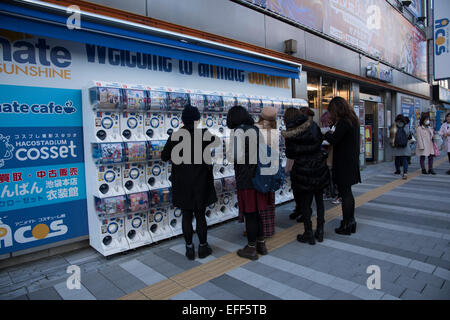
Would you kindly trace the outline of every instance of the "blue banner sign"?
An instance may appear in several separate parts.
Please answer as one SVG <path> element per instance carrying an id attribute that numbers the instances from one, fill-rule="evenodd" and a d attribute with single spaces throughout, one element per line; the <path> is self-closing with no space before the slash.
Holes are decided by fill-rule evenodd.
<path id="1" fill-rule="evenodd" d="M 0 85 L 0 254 L 13 252 L 81 236 L 88 234 L 83 147 L 81 90 L 76 90 Z"/>

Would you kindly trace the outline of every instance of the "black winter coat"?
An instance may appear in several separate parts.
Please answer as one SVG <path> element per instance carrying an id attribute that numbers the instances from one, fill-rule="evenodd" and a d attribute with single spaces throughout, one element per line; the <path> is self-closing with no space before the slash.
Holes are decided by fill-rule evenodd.
<path id="1" fill-rule="evenodd" d="M 217 201 L 217 197 L 214 185 L 213 169 L 211 165 L 205 163 L 202 156 L 202 164 L 194 164 L 194 130 L 193 126 L 187 126 L 182 127 L 190 132 L 191 138 L 191 164 L 182 163 L 177 165 L 172 163 L 172 170 L 170 180 L 172 184 L 172 200 L 174 207 L 182 209 L 191 210 L 204 208 Z M 162 161 L 167 161 L 171 160 L 172 149 L 182 141 L 172 141 L 172 135 L 166 143 L 162 152 L 161 157 Z M 202 155 L 204 151 L 212 141 L 202 141 Z M 203 135 L 207 129 L 202 129 Z"/>
<path id="2" fill-rule="evenodd" d="M 334 181 L 337 185 L 350 186 L 361 182 L 359 165 L 360 143 L 360 136 L 359 127 L 350 125 L 349 121 L 341 120 L 336 125 L 335 133 L 328 132 L 325 134 L 325 138 L 333 147 L 333 169 L 332 167 Z"/>
<path id="3" fill-rule="evenodd" d="M 254 189 L 252 181 L 256 174 L 257 164 L 250 164 L 250 158 L 249 154 L 250 148 L 248 141 L 246 141 L 245 146 L 245 164 L 237 164 L 236 158 L 237 154 L 235 151 L 234 156 L 234 166 L 236 185 L 237 190 Z M 259 134 L 259 130 L 256 126 L 252 125 L 253 126 L 247 125 L 241 125 L 235 129 L 241 129 L 245 132 L 248 130 L 255 130 L 257 135 Z M 259 151 L 258 147 L 256 146 L 255 150 Z M 237 144 L 234 145 L 237 147 Z"/>
<path id="4" fill-rule="evenodd" d="M 291 183 L 294 190 L 300 190 L 308 192 L 315 192 L 323 189 L 328 185 L 330 177 L 326 162 L 326 154 L 321 150 L 321 146 L 323 139 L 320 129 L 311 116 L 306 120 L 300 123 L 295 127 L 289 128 L 281 134 L 285 137 L 286 153 L 286 158 L 295 160 L 291 172 Z"/>

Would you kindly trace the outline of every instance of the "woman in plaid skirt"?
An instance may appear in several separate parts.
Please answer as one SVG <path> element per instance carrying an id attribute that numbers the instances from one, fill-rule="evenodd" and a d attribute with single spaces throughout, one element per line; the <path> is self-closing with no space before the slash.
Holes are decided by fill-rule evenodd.
<path id="1" fill-rule="evenodd" d="M 260 113 L 259 120 L 256 124 L 264 138 L 265 143 L 273 149 L 279 150 L 279 134 L 277 128 L 276 118 L 277 112 L 274 107 L 264 107 Z M 275 192 L 269 192 L 268 202 L 269 201 L 267 209 L 259 211 L 261 217 L 263 222 L 264 232 L 264 237 L 268 238 L 274 235 L 275 231 Z"/>

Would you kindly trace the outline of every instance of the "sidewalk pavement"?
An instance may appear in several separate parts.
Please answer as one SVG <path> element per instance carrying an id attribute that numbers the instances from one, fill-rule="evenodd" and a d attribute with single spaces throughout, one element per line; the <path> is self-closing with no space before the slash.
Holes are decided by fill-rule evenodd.
<path id="1" fill-rule="evenodd" d="M 444 161 L 436 169 L 437 175 L 419 175 L 356 208 L 357 233 L 350 236 L 335 235 L 334 230 L 340 219 L 334 219 L 325 225 L 325 241 L 312 246 L 291 240 L 256 261 L 246 263 L 193 287 L 173 295 L 171 299 L 388 299 L 450 299 L 450 176 L 445 174 L 449 167 L 448 162 Z M 117 299 L 156 284 L 233 252 L 246 244 L 246 238 L 242 237 L 243 225 L 234 220 L 209 228 L 208 241 L 213 249 L 213 256 L 189 262 L 184 255 L 184 241 L 182 237 L 168 240 L 111 257 L 106 259 L 90 247 L 10 268 L 0 270 L 0 299 L 100 299 Z M 361 173 L 363 182 L 353 187 L 355 197 L 372 193 L 378 188 L 401 178 L 393 175 L 393 162 L 367 166 Z M 291 202 L 277 207 L 276 220 L 276 231 L 280 232 L 300 225 L 288 218 L 295 205 Z M 69 265 L 78 265 L 81 269 L 81 290 L 69 290 L 65 283 L 70 275 L 66 272 Z M 366 284 L 369 275 L 366 268 L 371 265 L 379 266 L 381 273 L 381 289 L 368 290 Z M 409 173 L 419 169 L 417 159 L 413 158 Z M 335 206 L 326 201 L 326 210 Z"/>

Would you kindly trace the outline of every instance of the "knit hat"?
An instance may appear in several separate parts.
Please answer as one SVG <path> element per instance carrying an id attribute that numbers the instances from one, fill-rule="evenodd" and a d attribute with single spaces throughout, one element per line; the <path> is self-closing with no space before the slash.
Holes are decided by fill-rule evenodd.
<path id="1" fill-rule="evenodd" d="M 188 105 L 183 109 L 182 116 L 182 120 L 184 124 L 192 124 L 196 121 L 200 120 L 200 114 L 197 108 L 190 105 Z"/>
<path id="2" fill-rule="evenodd" d="M 261 112 L 261 116 L 264 120 L 271 121 L 276 120 L 277 111 L 276 110 L 274 107 L 264 107 Z"/>

